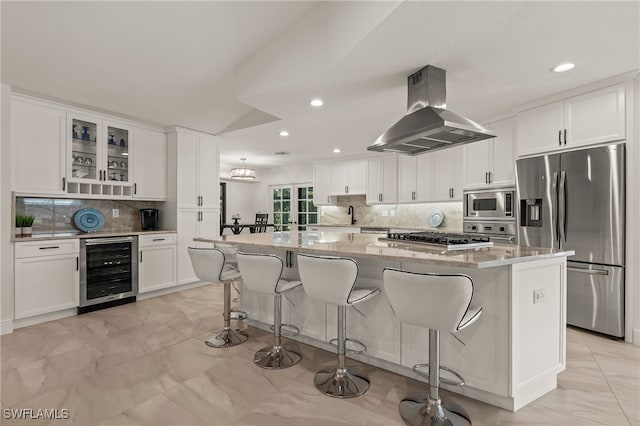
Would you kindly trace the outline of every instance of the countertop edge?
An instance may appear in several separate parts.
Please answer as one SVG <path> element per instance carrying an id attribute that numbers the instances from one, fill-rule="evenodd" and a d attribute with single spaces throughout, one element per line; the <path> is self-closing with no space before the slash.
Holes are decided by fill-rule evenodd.
<path id="1" fill-rule="evenodd" d="M 46 236 L 13 237 L 10 242 L 18 243 L 23 242 L 44 241 L 51 240 L 72 239 L 95 238 L 124 236 L 135 235 L 139 236 L 143 235 L 164 234 L 174 234 L 178 232 L 175 230 L 159 230 L 157 231 L 111 231 L 91 233 L 86 233 L 82 232 L 74 235 L 53 235 L 45 234 Z"/>

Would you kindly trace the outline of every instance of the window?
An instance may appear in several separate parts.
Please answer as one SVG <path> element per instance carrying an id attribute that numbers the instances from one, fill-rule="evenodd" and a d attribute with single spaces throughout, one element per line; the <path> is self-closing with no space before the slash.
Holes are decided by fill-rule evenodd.
<path id="1" fill-rule="evenodd" d="M 313 186 L 301 186 L 297 188 L 297 219 L 298 229 L 302 231 L 306 230 L 306 225 L 317 224 L 317 209 L 313 202 Z"/>

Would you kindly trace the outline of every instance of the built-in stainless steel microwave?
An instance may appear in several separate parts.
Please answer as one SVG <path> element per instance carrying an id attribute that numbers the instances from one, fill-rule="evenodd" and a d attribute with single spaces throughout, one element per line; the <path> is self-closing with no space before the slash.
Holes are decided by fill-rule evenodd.
<path id="1" fill-rule="evenodd" d="M 515 201 L 514 188 L 501 188 L 501 189 L 470 191 L 464 191 L 463 203 L 464 215 L 465 218 L 476 218 L 504 220 L 506 219 L 515 220 L 515 210 L 514 205 Z"/>

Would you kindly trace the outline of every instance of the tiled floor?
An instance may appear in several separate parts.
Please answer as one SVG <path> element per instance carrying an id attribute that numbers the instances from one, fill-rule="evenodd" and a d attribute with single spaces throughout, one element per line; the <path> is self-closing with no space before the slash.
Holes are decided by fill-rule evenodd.
<path id="1" fill-rule="evenodd" d="M 296 344 L 304 360 L 294 368 L 278 371 L 264 370 L 252 365 L 253 352 L 271 342 L 272 337 L 263 331 L 251 328 L 249 342 L 229 349 L 208 348 L 202 341 L 221 325 L 222 286 L 210 285 L 119 307 L 24 328 L 1 338 L 1 408 L 68 409 L 71 416 L 69 420 L 10 420 L 0 417 L 0 423 L 12 426 L 27 424 L 102 425 L 350 425 L 391 426 L 403 424 L 397 413 L 398 401 L 409 392 L 426 390 L 422 383 L 369 366 L 360 366 L 370 375 L 372 386 L 364 397 L 348 400 L 328 398 L 316 391 L 312 383 L 314 372 L 322 365 L 334 365 L 334 354 L 300 344 Z M 568 335 L 567 370 L 559 376 L 559 388 L 514 413 L 462 397 L 453 397 L 469 411 L 475 425 L 595 425 L 640 425 L 640 348 L 569 328 Z"/>

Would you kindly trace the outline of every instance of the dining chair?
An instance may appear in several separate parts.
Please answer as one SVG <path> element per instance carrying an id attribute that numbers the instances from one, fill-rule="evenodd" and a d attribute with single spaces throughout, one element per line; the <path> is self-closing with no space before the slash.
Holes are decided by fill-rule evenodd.
<path id="1" fill-rule="evenodd" d="M 255 223 L 257 225 L 263 225 L 261 226 L 256 226 L 255 228 L 255 232 L 258 233 L 262 233 L 266 232 L 266 225 L 268 221 L 268 213 L 258 213 L 256 214 Z"/>

